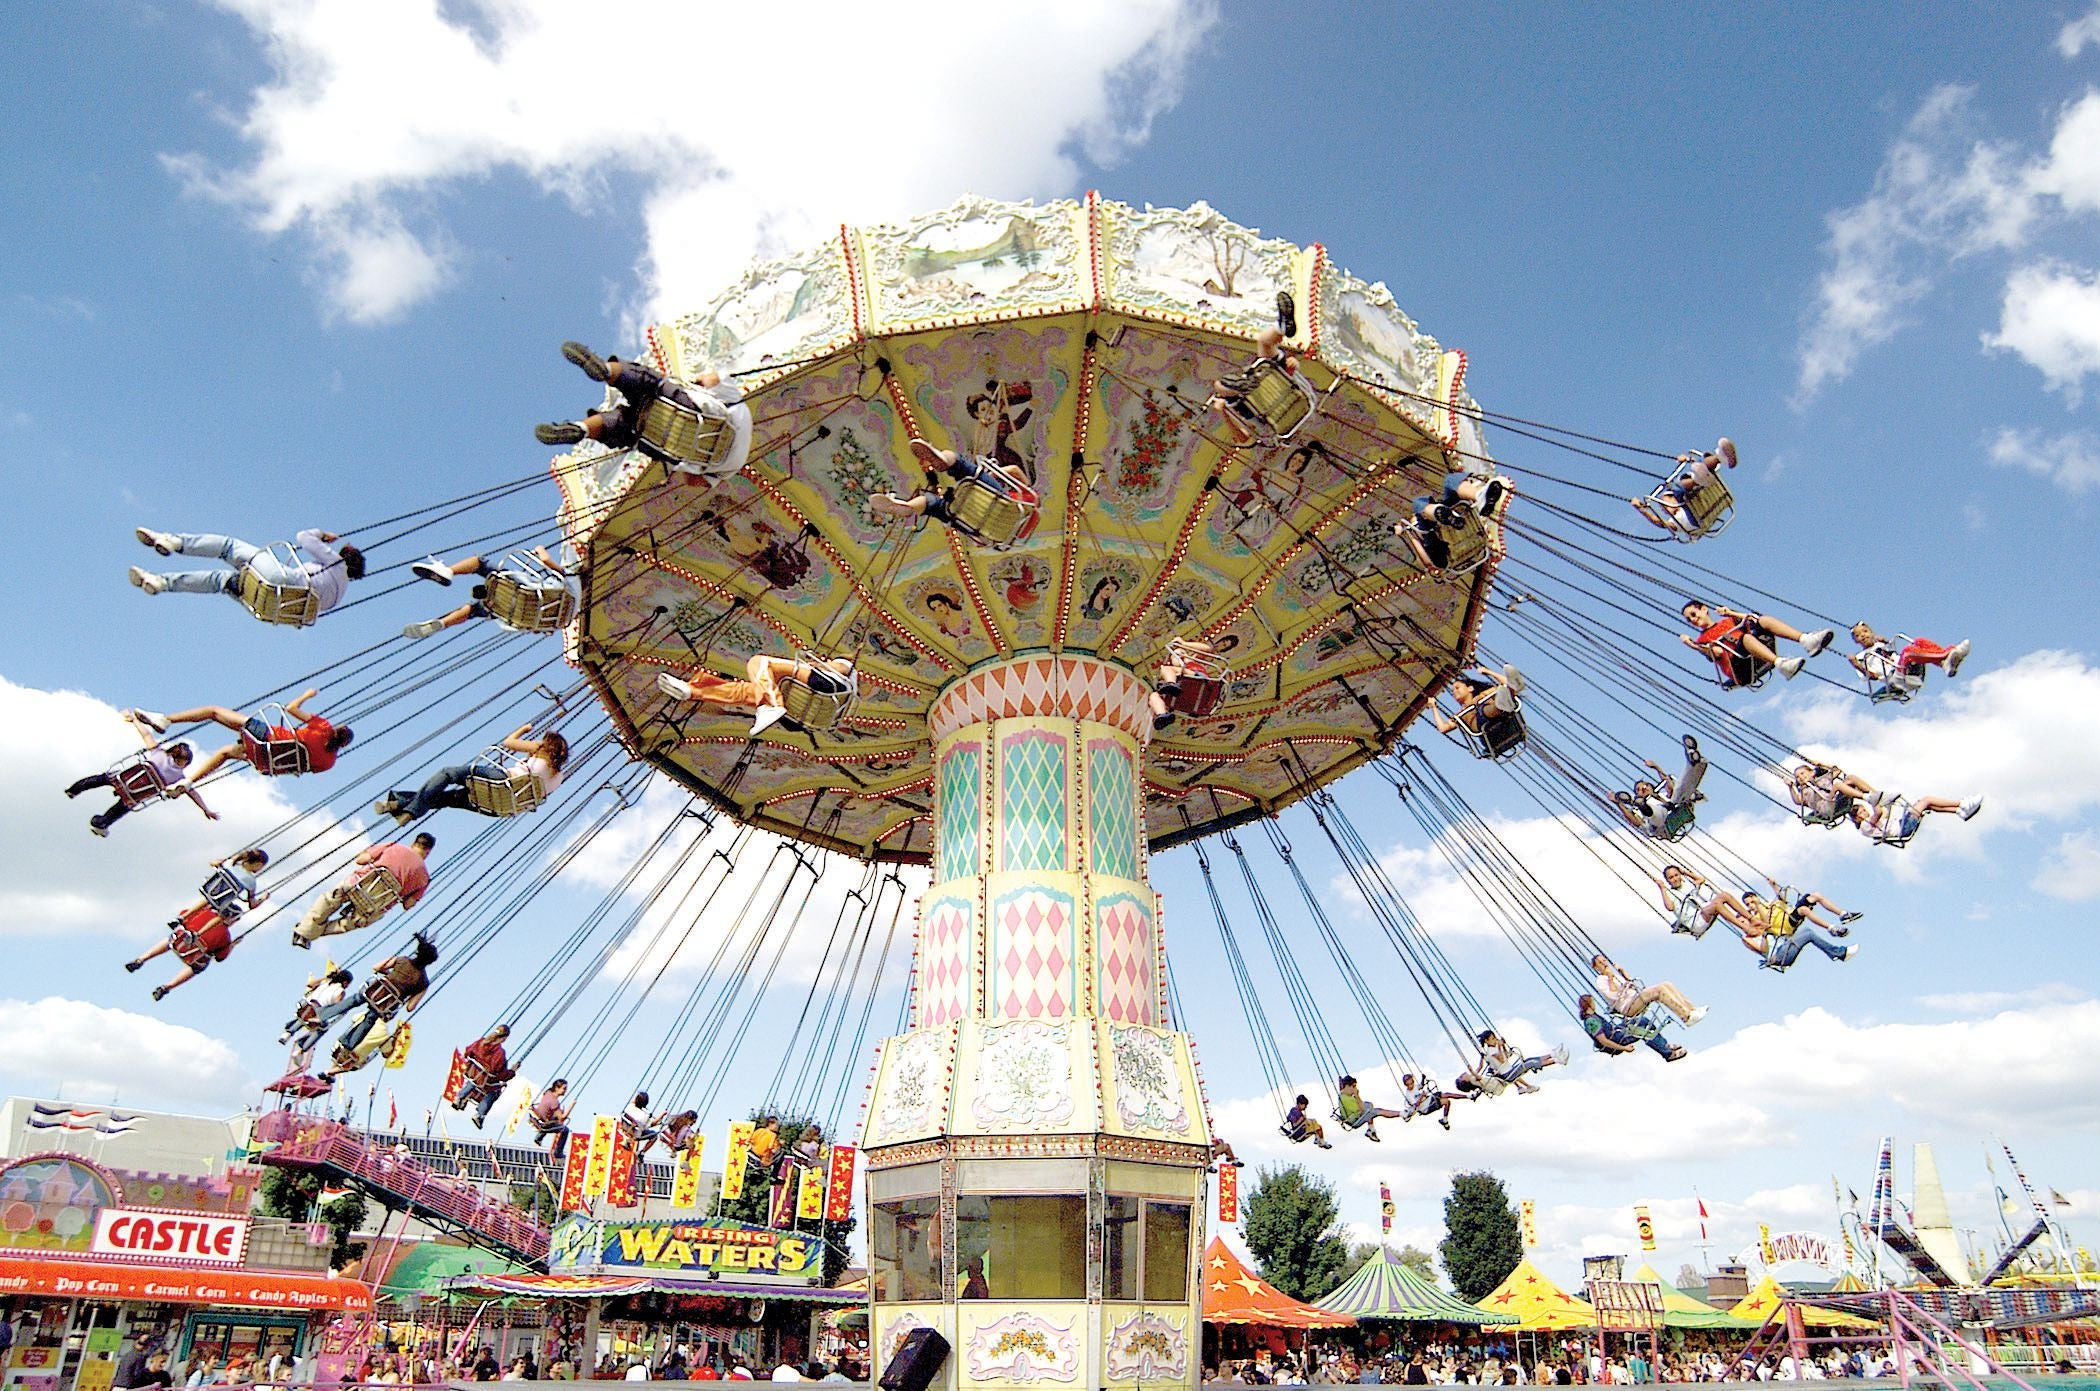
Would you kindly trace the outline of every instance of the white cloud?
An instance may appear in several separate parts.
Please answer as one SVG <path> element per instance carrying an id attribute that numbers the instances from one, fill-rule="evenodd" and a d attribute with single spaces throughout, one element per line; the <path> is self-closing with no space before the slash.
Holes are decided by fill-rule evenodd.
<path id="1" fill-rule="evenodd" d="M 2047 155 L 2028 172 L 2027 183 L 2035 193 L 2055 197 L 2069 211 L 2100 211 L 2100 91 L 2089 90 L 2080 98 L 2062 109 Z"/>
<path id="2" fill-rule="evenodd" d="M 2048 387 L 2067 391 L 2075 402 L 2086 376 L 2100 374 L 2100 274 L 2055 262 L 2020 267 L 2007 279 L 1998 331 L 1983 335 L 1987 347 L 2013 352 L 2042 373 Z"/>
<path id="3" fill-rule="evenodd" d="M 1928 290 L 1935 258 L 2019 244 L 2034 213 L 2034 200 L 2010 147 L 1974 138 L 1970 88 L 1942 85 L 1928 97 L 1887 154 L 1867 199 L 1829 215 L 1829 267 L 1819 281 L 1816 306 L 1800 347 L 1799 393 L 1805 398 L 1849 374 L 1861 353 L 1893 336 L 1903 325 L 1903 310 Z"/>
<path id="4" fill-rule="evenodd" d="M 1859 698 L 1835 696 L 1785 707 L 1790 733 L 1803 750 L 1832 760 L 1878 787 L 1890 787 L 1909 795 L 1986 796 L 1989 805 L 1967 829 L 1978 832 L 2068 818 L 2100 803 L 2100 669 L 2077 654 L 2040 650 L 1994 670 L 1978 671 L 1976 657 L 1956 681 L 1929 686 L 1929 696 L 1895 720 L 1876 716 Z M 1909 860 L 1947 845 L 1974 845 L 1976 837 L 1950 834 L 1953 818 L 1933 818 L 1948 825 L 1933 825 L 1902 856 Z"/>
<path id="5" fill-rule="evenodd" d="M 837 955 L 848 943 L 858 953 L 856 926 L 864 916 L 864 901 L 848 897 L 859 886 L 864 866 L 809 850 L 801 868 L 789 843 L 766 833 L 753 833 L 733 860 L 726 854 L 737 827 L 718 815 L 714 835 L 674 873 L 677 853 L 702 833 L 695 819 L 624 888 L 630 900 L 651 899 L 649 906 L 606 963 L 607 977 L 690 981 L 712 969 L 720 977 L 751 970 L 777 987 L 836 980 Z M 654 780 L 634 815 L 623 815 L 594 837 L 564 872 L 564 877 L 608 889 L 622 883 L 663 827 L 687 802 L 687 795 L 663 780 Z M 904 871 L 906 905 L 884 977 L 884 994 L 903 987 L 909 962 L 911 905 L 924 887 L 923 871 Z M 863 967 L 871 973 L 896 903 L 897 889 L 891 884 L 878 897 L 879 916 Z"/>
<path id="6" fill-rule="evenodd" d="M 245 1075 L 231 1047 L 196 1030 L 152 1017 L 53 995 L 33 1002 L 0 999 L 0 1068 L 15 1078 L 17 1089 L 56 1095 L 60 1087 L 76 1093 L 120 1096 L 135 1103 L 199 1105 L 234 1110 L 253 1098 L 256 1083 Z"/>
<path id="7" fill-rule="evenodd" d="M 2036 475 L 2075 495 L 2100 489 L 2100 438 L 2085 430 L 2044 438 L 2039 430 L 2017 430 L 2009 427 L 2001 429 L 1988 445 L 1988 458 L 1996 465 L 2015 468 Z"/>
<path id="8" fill-rule="evenodd" d="M 242 207 L 265 234 L 303 233 L 316 249 L 336 309 L 364 321 L 393 316 L 443 285 L 450 256 L 426 199 L 457 183 L 515 171 L 588 213 L 617 197 L 639 196 L 648 296 L 657 310 L 690 310 L 752 257 L 808 243 L 837 221 L 895 217 L 969 191 L 1010 197 L 1071 191 L 1080 153 L 1100 163 L 1147 136 L 1152 119 L 1178 99 L 1181 74 L 1215 18 L 1211 0 L 1090 0 L 988 7 L 956 0 L 921 5 L 904 26 L 889 11 L 830 3 L 791 23 L 767 6 L 699 7 L 662 0 L 630 0 L 615 15 L 554 0 L 510 0 L 461 8 L 433 0 L 318 0 L 293 7 L 261 0 L 222 0 L 263 42 L 274 71 L 236 122 L 250 155 L 238 168 L 219 167 L 193 153 L 167 161 L 194 189 Z M 620 56 L 643 48 L 662 57 L 660 75 L 627 80 Z"/>
<path id="9" fill-rule="evenodd" d="M 115 826 L 106 840 L 89 835 L 87 818 L 110 804 L 111 794 L 96 790 L 69 802 L 62 792 L 69 783 L 138 751 L 139 741 L 114 708 L 82 693 L 34 689 L 0 679 L 0 767 L 7 768 L 11 795 L 0 799 L 0 843 L 8 847 L 5 870 L 0 870 L 0 932 L 16 934 L 115 933 L 138 941 L 163 933 L 166 920 L 194 899 L 209 860 L 258 840 L 295 811 L 268 782 L 242 773 L 213 781 L 204 794 L 221 820 L 208 822 L 183 800 L 141 808 Z M 308 850 L 308 856 L 332 854 L 346 841 L 326 831 Z M 221 743 L 215 730 L 191 740 L 201 753 Z M 275 875 L 298 868 L 289 863 L 275 867 Z"/>
<path id="10" fill-rule="evenodd" d="M 2031 887 L 2051 897 L 2076 902 L 2100 898 L 2100 832 L 2088 831 L 2063 834 L 2031 883 Z"/>
<path id="11" fill-rule="evenodd" d="M 2066 984 L 2054 983 L 2017 991 L 1979 991 L 1930 994 L 1918 997 L 1918 1003 L 1929 1008 L 1951 1013 L 1970 1014 L 1988 1013 L 2019 1005 L 2077 1002 L 2086 998 L 2085 993 Z"/>
<path id="12" fill-rule="evenodd" d="M 2100 45 L 2100 5 L 2096 5 L 2090 12 L 2065 24 L 2059 32 L 2057 39 L 2058 51 L 2067 59 L 2076 58 L 2087 46 Z"/>

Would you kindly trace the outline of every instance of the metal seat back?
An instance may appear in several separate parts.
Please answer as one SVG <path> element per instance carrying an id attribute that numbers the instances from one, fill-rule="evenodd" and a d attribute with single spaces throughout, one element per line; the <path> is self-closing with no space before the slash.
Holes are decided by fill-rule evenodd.
<path id="1" fill-rule="evenodd" d="M 1016 496 L 975 479 L 966 479 L 957 483 L 948 500 L 949 515 L 955 526 L 981 543 L 996 548 L 1008 547 L 1023 535 L 1036 515 L 1037 509 Z"/>
<path id="2" fill-rule="evenodd" d="M 734 437 L 729 421 L 708 416 L 659 395 L 642 413 L 637 429 L 644 451 L 666 462 L 688 464 L 705 468 L 719 463 L 728 456 Z"/>
<path id="3" fill-rule="evenodd" d="M 385 866 L 376 863 L 367 866 L 351 880 L 346 889 L 345 896 L 354 916 L 360 919 L 374 919 L 401 901 L 402 891 L 399 881 Z"/>
<path id="4" fill-rule="evenodd" d="M 489 778 L 478 772 L 469 775 L 466 782 L 466 790 L 470 808 L 482 814 L 495 817 L 506 817 L 531 813 L 538 809 L 545 797 L 538 779 L 522 767 L 509 770 L 503 778 Z"/>
<path id="5" fill-rule="evenodd" d="M 237 592 L 240 602 L 262 621 L 278 625 L 300 627 L 311 626 L 320 616 L 318 597 L 312 589 L 303 584 L 280 584 L 267 579 L 250 566 L 241 569 Z M 296 570 L 301 562 L 296 551 L 286 543 L 276 543 L 268 549 L 288 570 Z"/>
<path id="6" fill-rule="evenodd" d="M 136 759 L 111 770 L 111 789 L 126 808 L 132 809 L 170 796 L 170 787 L 156 767 L 143 759 Z"/>
<path id="7" fill-rule="evenodd" d="M 215 868 L 200 887 L 200 897 L 223 921 L 230 924 L 238 920 L 248 908 L 246 891 L 230 872 L 223 868 Z"/>
<path id="8" fill-rule="evenodd" d="M 576 618 L 577 599 L 559 576 L 513 570 L 507 566 L 488 576 L 484 605 L 498 622 L 516 631 L 538 633 L 557 631 Z"/>
<path id="9" fill-rule="evenodd" d="M 1279 441 L 1289 439 L 1314 411 L 1316 400 L 1302 383 L 1281 365 L 1268 358 L 1259 358 L 1240 375 L 1244 385 L 1240 398 L 1246 414 L 1254 416 L 1270 435 Z"/>

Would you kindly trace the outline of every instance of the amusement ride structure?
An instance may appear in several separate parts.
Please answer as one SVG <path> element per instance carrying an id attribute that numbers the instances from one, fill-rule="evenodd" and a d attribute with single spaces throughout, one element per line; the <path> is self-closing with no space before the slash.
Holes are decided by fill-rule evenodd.
<path id="1" fill-rule="evenodd" d="M 342 782 L 264 841 L 279 904 L 334 881 L 369 838 L 353 809 L 393 785 L 380 810 L 450 828 L 417 929 L 441 951 L 427 993 L 446 990 L 588 849 L 649 805 L 675 808 L 658 831 L 626 840 L 618 881 L 488 1009 L 509 1028 L 509 1062 L 556 1050 L 573 1098 L 602 1074 L 710 1116 L 790 939 L 827 933 L 819 880 L 846 878 L 800 1018 L 779 1031 L 770 1102 L 841 1131 L 915 867 L 924 870 L 906 1012 L 878 1055 L 860 1133 L 877 1360 L 922 1326 L 954 1345 L 940 1386 L 1196 1384 L 1204 1224 L 1216 1138 L 1171 976 L 1150 857 L 1187 842 L 1279 1117 L 1300 1078 L 1387 1067 L 1389 1093 L 1429 1071 L 1362 969 L 1372 952 L 1416 996 L 1470 1095 L 1496 1095 L 1559 1058 L 1501 1059 L 1495 1025 L 1329 785 L 1370 767 L 1572 1020 L 1599 945 L 1410 736 L 1425 715 L 1581 841 L 1604 871 L 1695 940 L 1717 925 L 1781 972 L 1800 954 L 1755 910 L 1680 911 L 1659 873 L 1765 888 L 1763 872 L 1699 825 L 1691 792 L 1647 819 L 1624 788 L 1682 744 L 1693 784 L 1711 754 L 1746 798 L 1900 846 L 1929 810 L 1830 770 L 1790 797 L 1797 751 L 1717 700 L 1705 659 L 1743 686 L 1794 673 L 1831 640 L 1768 619 L 1698 632 L 1705 654 L 1682 657 L 1683 596 L 1778 600 L 1689 558 L 1729 523 L 1732 445 L 1699 460 L 1486 413 L 1466 392 L 1467 364 L 1323 251 L 1262 237 L 1205 208 L 1138 209 L 1093 197 L 1041 206 L 974 200 L 755 266 L 705 309 L 652 329 L 633 362 L 672 383 L 724 383 L 699 409 L 671 393 L 640 402 L 630 447 L 583 443 L 554 462 L 560 510 L 461 541 L 490 558 L 471 609 L 319 669 L 330 719 L 360 726 Z M 286 1107 L 263 1127 L 277 1162 L 320 1168 L 515 1256 L 544 1254 L 547 1232 L 391 1174 L 346 1127 Z M 386 558 L 397 589 L 434 594 L 404 573 L 443 523 L 532 498 L 545 475 L 527 475 L 348 533 Z M 1635 478 L 1646 522 L 1612 489 L 1491 457 L 1485 426 Z M 628 1037 L 681 950 L 709 957 L 669 1036 L 652 1047 Z M 334 1076 L 407 1046 L 412 983 L 351 1047 L 328 1054 Z M 1291 815 L 1362 897 L 1368 940 L 1315 883 L 1278 814 Z M 764 655 L 784 659 L 772 716 L 710 696 Z M 362 929 L 347 964 L 380 954 L 397 898 L 365 888 L 341 898 Z M 300 626 L 331 615 L 248 574 L 239 597 L 264 620 Z M 409 796 L 429 768 L 478 738 L 498 745 L 458 771 L 456 800 Z M 1649 1000 L 1611 1026 L 1665 1055 L 1672 1022 Z M 617 407 L 625 366 L 571 352 Z M 139 806 L 171 790 L 119 769 L 118 799 Z M 1342 1129 L 1376 1128 L 1323 1082 Z M 1916 681 L 1866 680 L 1877 700 L 1916 696 Z M 1212 874 L 1212 842 L 1236 865 L 1243 894 Z M 609 996 L 579 1030 L 564 1022 L 593 988 Z M 1311 1071 L 1278 1041 L 1279 1014 L 1311 1053 Z M 1556 700 L 1559 683 L 1598 692 L 1603 708 Z M 248 913 L 232 943 L 277 919 L 275 908 Z M 1255 922 L 1275 970 L 1234 925 Z"/>

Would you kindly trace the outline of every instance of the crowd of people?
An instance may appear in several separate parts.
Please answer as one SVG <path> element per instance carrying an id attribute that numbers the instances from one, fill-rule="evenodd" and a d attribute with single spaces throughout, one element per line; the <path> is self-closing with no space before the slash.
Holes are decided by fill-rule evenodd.
<path id="1" fill-rule="evenodd" d="M 1571 1337 L 1526 1359 L 1503 1337 L 1484 1342 L 1402 1342 L 1361 1350 L 1350 1348 L 1310 1349 L 1298 1354 L 1263 1352 L 1206 1369 L 1205 1381 L 1230 1385 L 1396 1384 L 1401 1385 L 1640 1385 L 1666 1383 L 1861 1379 L 1894 1378 L 1900 1374 L 1892 1348 L 1886 1345 L 1833 1348 L 1799 1360 L 1789 1353 L 1774 1353 L 1749 1361 L 1738 1351 L 1681 1347 L 1662 1350 L 1652 1359 L 1637 1341 L 1606 1354 L 1591 1342 Z"/>

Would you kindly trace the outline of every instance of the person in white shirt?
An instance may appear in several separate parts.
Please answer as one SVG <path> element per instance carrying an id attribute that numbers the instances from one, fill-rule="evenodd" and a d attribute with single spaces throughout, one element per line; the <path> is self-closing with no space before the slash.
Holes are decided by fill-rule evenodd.
<path id="1" fill-rule="evenodd" d="M 337 534 L 309 528 L 296 533 L 297 564 L 290 565 L 266 548 L 224 535 L 159 532 L 140 526 L 135 533 L 139 541 L 163 555 L 205 556 L 222 561 L 229 568 L 156 574 L 134 566 L 129 572 L 131 583 L 150 595 L 165 593 L 239 594 L 241 572 L 252 569 L 267 584 L 312 591 L 317 613 L 325 612 L 340 603 L 349 581 L 362 578 L 366 572 L 365 558 L 355 545 L 341 544 Z"/>
<path id="2" fill-rule="evenodd" d="M 645 366 L 615 357 L 602 358 L 583 343 L 571 341 L 562 344 L 563 356 L 593 380 L 609 385 L 623 400 L 609 411 L 592 410 L 580 421 L 538 424 L 534 436 L 545 445 L 568 445 L 593 440 L 612 449 L 637 449 L 705 486 L 741 472 L 748 459 L 754 420 L 737 382 L 706 370 L 690 381 L 678 381 Z M 693 413 L 704 421 L 726 426 L 731 434 L 725 448 L 705 459 L 679 457 L 667 452 L 658 441 L 642 433 L 649 407 L 659 398 Z"/>
<path id="3" fill-rule="evenodd" d="M 479 760 L 470 763 L 445 767 L 430 777 L 420 788 L 391 791 L 373 805 L 377 815 L 391 816 L 401 826 L 441 808 L 471 808 L 467 784 L 472 777 L 501 783 L 508 771 L 492 761 Z M 542 800 L 559 786 L 563 768 L 569 757 L 569 746 L 563 735 L 551 729 L 535 737 L 532 725 L 524 725 L 500 742 L 500 749 L 525 756 L 525 769 L 538 784 Z"/>
<path id="4" fill-rule="evenodd" d="M 802 1382 L 804 1378 L 798 1369 L 791 1364 L 784 1362 L 773 1368 L 770 1379 L 774 1382 Z"/>

